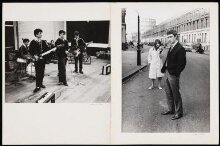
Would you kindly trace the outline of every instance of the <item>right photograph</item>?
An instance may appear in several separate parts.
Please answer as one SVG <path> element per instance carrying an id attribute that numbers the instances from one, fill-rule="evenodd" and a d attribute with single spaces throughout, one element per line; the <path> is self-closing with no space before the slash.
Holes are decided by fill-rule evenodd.
<path id="1" fill-rule="evenodd" d="M 121 10 L 122 14 L 122 22 L 121 26 L 122 44 L 122 123 L 121 130 L 125 133 L 210 133 L 210 47 L 210 15 L 210 9 L 203 7 L 183 7 L 170 5 L 170 7 L 146 8 L 147 9 L 131 8 L 125 8 Z"/>

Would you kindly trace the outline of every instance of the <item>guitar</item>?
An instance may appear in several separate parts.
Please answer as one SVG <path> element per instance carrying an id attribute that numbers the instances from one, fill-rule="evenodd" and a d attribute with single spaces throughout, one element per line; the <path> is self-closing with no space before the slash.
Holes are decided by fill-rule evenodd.
<path id="1" fill-rule="evenodd" d="M 38 59 L 43 59 L 43 55 L 44 56 L 51 53 L 52 52 L 56 51 L 57 47 L 55 47 L 43 53 L 38 56 L 36 55 L 32 57 L 32 61 L 35 61 L 33 62 L 40 60 Z"/>
<path id="2" fill-rule="evenodd" d="M 79 48 L 77 46 L 78 49 L 74 51 L 75 57 L 79 57 L 77 56 L 81 53 Z M 92 41 L 91 41 L 87 43 L 86 44 L 85 48 L 90 44 L 94 42 Z"/>
<path id="3" fill-rule="evenodd" d="M 23 58 L 18 57 L 16 61 L 19 63 L 28 63 L 29 60 L 33 60 L 32 59 L 31 55 L 27 54 L 26 56 L 25 54 Z"/>

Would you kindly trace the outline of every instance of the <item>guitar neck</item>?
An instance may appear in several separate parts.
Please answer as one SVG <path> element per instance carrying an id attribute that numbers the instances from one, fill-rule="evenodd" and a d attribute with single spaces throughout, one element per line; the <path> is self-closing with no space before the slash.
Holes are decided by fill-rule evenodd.
<path id="1" fill-rule="evenodd" d="M 56 47 L 52 48 L 52 49 L 41 54 L 41 56 L 44 56 L 56 50 Z"/>

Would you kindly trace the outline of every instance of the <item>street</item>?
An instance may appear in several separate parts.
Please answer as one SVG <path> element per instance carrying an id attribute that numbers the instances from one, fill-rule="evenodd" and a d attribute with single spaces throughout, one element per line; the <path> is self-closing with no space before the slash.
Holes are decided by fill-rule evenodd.
<path id="1" fill-rule="evenodd" d="M 184 113 L 183 114 L 183 118 L 176 120 L 171 120 L 172 115 L 161 115 L 161 112 L 165 110 L 167 106 L 166 101 L 165 91 L 155 88 L 152 90 L 147 89 L 151 85 L 151 81 L 148 77 L 148 67 L 144 69 L 131 78 L 127 81 L 123 83 L 122 92 L 122 132 L 188 132 L 209 132 L 210 128 L 210 57 L 209 55 L 187 52 L 187 62 L 185 70 L 182 73 L 180 79 L 180 91 L 182 96 Z M 163 82 L 164 86 L 164 79 Z M 157 81 L 156 84 L 157 87 Z"/>

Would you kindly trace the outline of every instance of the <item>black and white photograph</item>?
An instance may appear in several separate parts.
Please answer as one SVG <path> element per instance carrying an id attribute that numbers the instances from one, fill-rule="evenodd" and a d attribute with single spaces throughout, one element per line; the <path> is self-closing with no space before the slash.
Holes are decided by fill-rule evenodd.
<path id="1" fill-rule="evenodd" d="M 86 21 L 5 21 L 5 100 L 6 103 L 75 103 L 106 103 L 110 102 L 110 87 L 111 65 L 110 60 L 111 56 L 110 37 L 110 21 L 92 21 Z"/>
<path id="2" fill-rule="evenodd" d="M 183 7 L 175 5 L 171 5 L 168 7 L 158 7 L 142 9 L 134 8 L 122 8 L 122 98 L 122 132 L 127 133 L 210 133 L 210 50 L 217 49 L 210 45 L 210 16 L 210 10 L 206 7 L 198 7 L 196 4 L 191 7 Z"/>

